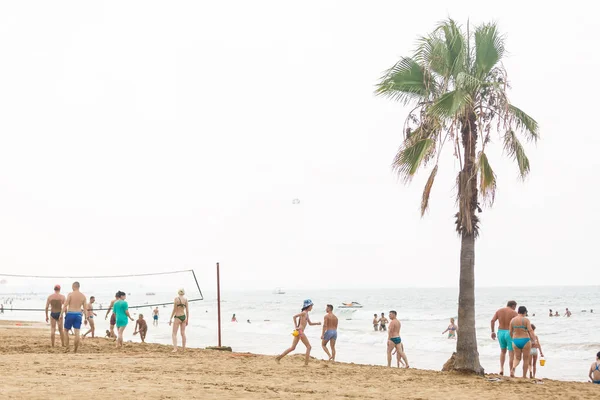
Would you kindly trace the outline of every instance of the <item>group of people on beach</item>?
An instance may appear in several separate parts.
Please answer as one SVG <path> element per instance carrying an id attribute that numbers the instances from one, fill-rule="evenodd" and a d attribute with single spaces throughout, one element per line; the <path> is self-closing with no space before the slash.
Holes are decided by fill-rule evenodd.
<path id="1" fill-rule="evenodd" d="M 89 333 L 93 339 L 95 335 L 95 326 L 94 317 L 98 317 L 94 310 L 95 297 L 91 296 L 89 300 L 80 290 L 80 283 L 75 281 L 72 285 L 72 292 L 65 297 L 61 292 L 61 288 L 58 284 L 54 286 L 54 291 L 47 299 L 45 310 L 46 322 L 51 324 L 51 346 L 55 346 L 56 333 L 58 329 L 62 346 L 69 350 L 69 331 L 73 331 L 74 339 L 74 352 L 77 352 L 80 344 L 80 331 L 82 324 L 91 326 L 89 330 L 81 337 L 85 338 Z M 105 319 L 112 313 L 110 320 L 110 329 L 106 331 L 107 337 L 115 339 L 117 348 L 123 347 L 123 334 L 129 322 L 134 320 L 129 311 L 129 306 L 126 300 L 127 294 L 122 291 L 118 291 L 106 312 Z M 181 335 L 183 351 L 186 346 L 186 338 L 185 331 L 189 321 L 189 305 L 183 289 L 178 289 L 178 296 L 174 299 L 173 308 L 169 323 L 174 328 L 172 333 L 174 352 L 178 352 L 177 339 L 178 331 Z M 138 314 L 134 331 L 134 335 L 140 334 L 141 341 L 145 342 L 148 326 L 142 314 Z M 157 306 L 153 311 L 154 326 L 158 325 L 159 310 Z"/>

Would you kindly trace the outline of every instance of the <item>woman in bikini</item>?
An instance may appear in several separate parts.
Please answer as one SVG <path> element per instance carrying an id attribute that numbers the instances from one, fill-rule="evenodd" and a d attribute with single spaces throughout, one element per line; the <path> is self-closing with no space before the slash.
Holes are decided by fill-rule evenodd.
<path id="1" fill-rule="evenodd" d="M 455 323 L 455 319 L 453 318 L 450 319 L 450 324 L 448 327 L 442 334 L 445 334 L 447 331 L 448 333 L 448 339 L 456 339 L 456 335 L 457 327 Z"/>
<path id="2" fill-rule="evenodd" d="M 530 363 L 530 353 L 532 345 L 536 344 L 534 332 L 530 320 L 526 318 L 527 310 L 523 305 L 518 308 L 518 315 L 511 320 L 510 325 L 510 335 L 513 341 L 514 359 L 510 374 L 511 378 L 515 376 L 515 371 L 521 360 L 521 356 L 523 359 L 523 378 L 527 378 L 527 373 Z"/>
<path id="3" fill-rule="evenodd" d="M 531 326 L 534 332 L 535 342 L 532 346 L 530 354 L 531 356 L 530 374 L 530 378 L 534 379 L 536 376 L 538 353 L 542 357 L 544 357 L 542 348 L 537 335 L 535 335 L 536 326 L 533 323 Z"/>
<path id="4" fill-rule="evenodd" d="M 185 351 L 186 343 L 186 328 L 189 322 L 189 310 L 188 301 L 186 297 L 184 289 L 179 289 L 178 296 L 174 300 L 174 305 L 169 324 L 173 326 L 172 336 L 174 349 L 173 352 L 177 352 L 177 337 L 178 329 L 181 333 L 182 341 L 182 351 Z"/>

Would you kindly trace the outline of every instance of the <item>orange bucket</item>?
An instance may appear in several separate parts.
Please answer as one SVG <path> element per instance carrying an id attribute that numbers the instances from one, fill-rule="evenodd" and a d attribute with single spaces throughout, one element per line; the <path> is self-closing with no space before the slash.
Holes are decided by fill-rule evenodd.
<path id="1" fill-rule="evenodd" d="M 545 366 L 546 360 L 543 358 L 541 358 L 540 361 L 540 366 L 543 366 L 541 367 Z"/>

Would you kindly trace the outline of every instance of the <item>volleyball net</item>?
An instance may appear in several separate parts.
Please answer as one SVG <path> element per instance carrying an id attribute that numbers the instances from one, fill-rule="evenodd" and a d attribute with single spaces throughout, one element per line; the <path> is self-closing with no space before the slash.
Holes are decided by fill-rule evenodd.
<path id="1" fill-rule="evenodd" d="M 47 297 L 54 292 L 54 287 L 60 285 L 62 294 L 66 295 L 72 291 L 73 282 L 79 282 L 81 292 L 85 294 L 89 301 L 91 297 L 95 297 L 94 309 L 98 311 L 107 310 L 116 293 L 121 290 L 126 293 L 130 309 L 165 306 L 173 303 L 179 289 L 183 289 L 189 302 L 196 302 L 204 299 L 195 272 L 191 270 L 174 271 L 123 275 L 67 276 L 51 276 L 6 274 L 0 273 L 0 309 L 7 311 L 44 311 L 46 304 Z"/>

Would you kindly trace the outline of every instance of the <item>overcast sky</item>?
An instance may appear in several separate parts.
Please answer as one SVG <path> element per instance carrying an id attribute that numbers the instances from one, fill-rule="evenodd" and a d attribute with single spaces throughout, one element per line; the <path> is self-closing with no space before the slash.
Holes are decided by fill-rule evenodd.
<path id="1" fill-rule="evenodd" d="M 464 23 L 496 20 L 507 37 L 508 54 L 505 63 L 512 84 L 511 101 L 535 117 L 541 126 L 542 141 L 526 147 L 533 169 L 525 184 L 518 180 L 516 166 L 503 156 L 498 139 L 490 158 L 500 185 L 494 208 L 484 210 L 476 253 L 476 277 L 478 286 L 598 284 L 598 150 L 600 143 L 597 126 L 600 56 L 597 50 L 597 10 L 590 2 L 572 1 L 557 8 L 541 1 L 488 2 L 431 0 L 422 2 L 286 1 L 199 1 L 2 2 L 0 10 L 0 272 L 57 274 L 124 273 L 195 268 L 205 289 L 214 286 L 214 262 L 221 261 L 225 288 L 259 288 L 457 286 L 460 243 L 454 230 L 456 163 L 449 157 L 436 178 L 428 215 L 420 219 L 419 204 L 426 171 L 406 187 L 393 175 L 390 165 L 401 140 L 406 108 L 373 95 L 374 85 L 385 69 L 415 48 L 415 41 L 448 15 Z"/>

